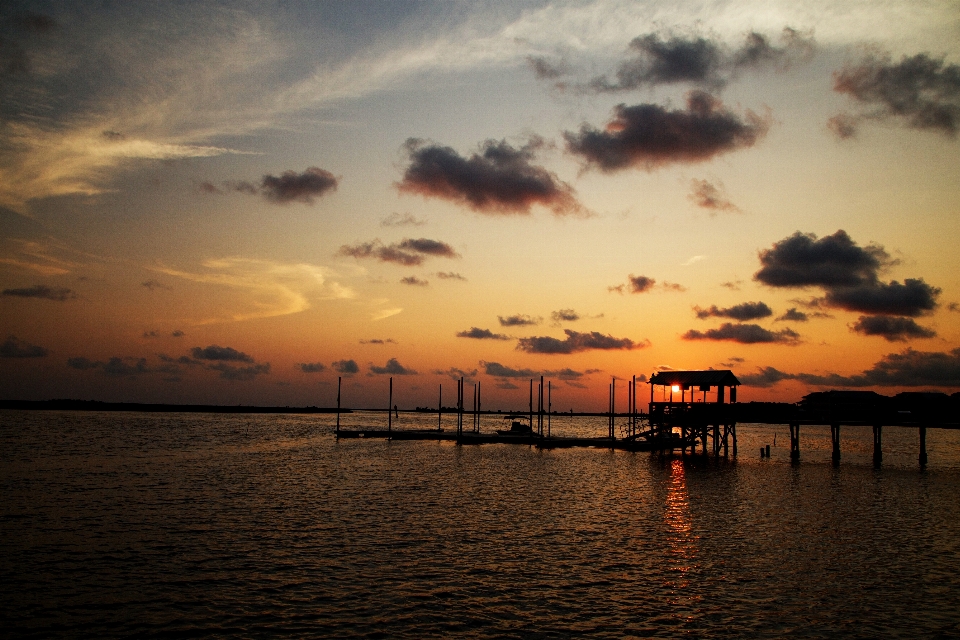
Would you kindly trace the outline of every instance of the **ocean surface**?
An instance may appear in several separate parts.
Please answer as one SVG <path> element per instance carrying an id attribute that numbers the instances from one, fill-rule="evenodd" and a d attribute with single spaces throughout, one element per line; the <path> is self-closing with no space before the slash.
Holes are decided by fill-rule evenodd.
<path id="1" fill-rule="evenodd" d="M 789 464 L 787 426 L 738 425 L 739 456 L 734 460 L 583 449 L 542 451 L 523 445 L 457 446 L 453 443 L 335 439 L 333 415 L 231 415 L 0 411 L 0 634 L 4 637 L 477 637 L 731 637 L 960 638 L 960 431 L 928 430 L 929 465 L 922 471 L 917 463 L 918 436 L 914 429 L 884 428 L 884 465 L 873 468 L 871 429 L 843 427 L 841 466 L 831 465 L 829 428 L 803 428 L 800 464 Z M 606 418 L 554 417 L 554 435 L 605 435 Z M 344 426 L 385 424 L 385 414 L 357 413 L 344 417 Z M 436 426 L 436 416 L 401 414 L 393 427 Z M 774 444 L 770 460 L 758 456 L 764 444 Z M 483 417 L 483 430 L 495 428 L 496 419 Z"/>

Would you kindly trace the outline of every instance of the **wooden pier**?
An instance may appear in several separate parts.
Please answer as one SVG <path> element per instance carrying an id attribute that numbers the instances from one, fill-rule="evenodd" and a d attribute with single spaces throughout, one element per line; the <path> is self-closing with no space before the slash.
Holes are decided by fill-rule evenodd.
<path id="1" fill-rule="evenodd" d="M 461 445 L 512 444 L 548 449 L 587 447 L 626 451 L 709 455 L 726 457 L 738 455 L 737 422 L 789 425 L 790 459 L 794 464 L 800 461 L 801 426 L 819 425 L 831 427 L 832 462 L 837 466 L 841 459 L 841 427 L 871 427 L 873 432 L 873 463 L 879 467 L 882 463 L 882 427 L 917 428 L 919 439 L 918 461 L 921 467 L 927 465 L 926 432 L 928 428 L 960 429 L 960 394 L 924 393 L 902 393 L 892 397 L 864 391 L 828 391 L 809 394 L 799 403 L 736 403 L 736 393 L 739 382 L 730 370 L 660 372 L 650 377 L 650 400 L 648 413 L 638 412 L 638 387 L 636 378 L 627 381 L 627 411 L 618 413 L 616 409 L 616 380 L 609 385 L 608 432 L 606 437 L 553 436 L 551 432 L 551 385 L 541 377 L 536 396 L 531 379 L 529 415 L 523 416 L 531 427 L 525 432 L 481 432 L 480 427 L 481 408 L 479 383 L 474 386 L 472 411 L 465 408 L 466 389 L 462 378 L 457 384 L 456 430 L 446 431 L 441 428 L 442 402 L 437 429 L 398 430 L 393 428 L 392 378 L 390 384 L 387 428 L 342 429 L 337 415 L 336 437 L 347 439 L 373 438 L 377 439 L 450 441 Z M 470 428 L 464 429 L 467 415 L 472 419 Z M 616 421 L 622 419 L 618 437 Z M 340 391 L 338 382 L 338 411 L 340 404 Z M 768 448 L 760 456 L 770 456 Z"/>

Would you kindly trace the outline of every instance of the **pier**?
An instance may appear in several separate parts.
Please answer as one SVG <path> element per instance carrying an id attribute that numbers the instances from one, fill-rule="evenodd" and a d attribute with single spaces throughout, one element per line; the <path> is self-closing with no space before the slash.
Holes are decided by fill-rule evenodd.
<path id="1" fill-rule="evenodd" d="M 527 421 L 521 429 L 488 431 L 481 431 L 481 417 L 499 415 L 481 411 L 480 384 L 474 385 L 471 409 L 466 407 L 466 387 L 463 379 L 457 382 L 456 429 L 448 431 L 441 429 L 442 401 L 438 411 L 437 429 L 394 429 L 391 420 L 397 410 L 393 403 L 391 378 L 387 428 L 364 428 L 342 429 L 337 416 L 336 438 L 350 439 L 369 438 L 448 441 L 463 445 L 514 444 L 546 449 L 588 447 L 637 452 L 710 456 L 717 458 L 738 456 L 737 423 L 786 425 L 789 429 L 790 462 L 801 462 L 801 426 L 830 426 L 833 465 L 841 461 L 841 428 L 871 428 L 873 432 L 873 464 L 878 467 L 883 463 L 882 436 L 884 427 L 915 428 L 918 434 L 918 462 L 921 467 L 927 465 L 926 429 L 960 429 L 960 393 L 906 392 L 890 397 L 867 391 L 829 391 L 810 393 L 797 403 L 737 402 L 738 380 L 730 370 L 660 371 L 644 383 L 650 385 L 648 411 L 639 411 L 637 378 L 626 381 L 627 411 L 616 411 L 616 378 L 610 382 L 608 412 L 608 429 L 606 437 L 557 436 L 551 433 L 552 383 L 541 378 L 534 392 L 534 380 L 530 379 L 530 400 L 527 414 L 509 414 Z M 769 444 L 760 456 L 770 456 Z M 340 406 L 340 391 L 338 382 L 338 411 Z"/>

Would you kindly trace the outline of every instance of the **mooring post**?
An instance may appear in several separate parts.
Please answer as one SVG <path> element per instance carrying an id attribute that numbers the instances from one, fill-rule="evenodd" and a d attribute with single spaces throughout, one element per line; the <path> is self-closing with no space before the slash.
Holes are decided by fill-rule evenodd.
<path id="1" fill-rule="evenodd" d="M 610 428 L 610 438 L 611 440 L 615 439 L 615 376 L 612 380 L 611 385 Z"/>
<path id="2" fill-rule="evenodd" d="M 551 381 L 548 381 L 548 397 L 547 420 L 547 437 L 549 438 L 551 434 L 551 425 L 552 403 L 552 386 Z"/>
<path id="3" fill-rule="evenodd" d="M 922 425 L 919 429 L 920 446 L 919 463 L 922 467 L 926 465 L 928 460 L 927 456 L 926 445 L 926 427 Z"/>
<path id="4" fill-rule="evenodd" d="M 533 379 L 530 379 L 529 407 L 529 420 L 530 420 L 529 424 L 532 431 L 533 423 L 532 419 L 533 417 Z"/>
<path id="5" fill-rule="evenodd" d="M 792 462 L 799 462 L 800 457 L 799 438 L 799 423 L 790 423 L 790 435 L 791 447 L 790 456 Z"/>
<path id="6" fill-rule="evenodd" d="M 874 425 L 873 429 L 874 439 L 874 444 L 873 461 L 875 467 L 879 467 L 882 463 L 882 425 Z"/>
<path id="7" fill-rule="evenodd" d="M 738 452 L 738 445 L 736 427 L 735 421 L 731 426 L 732 433 L 733 439 L 733 455 L 736 459 Z"/>
<path id="8" fill-rule="evenodd" d="M 439 386 L 438 412 L 438 431 L 442 431 L 442 382 Z"/>
<path id="9" fill-rule="evenodd" d="M 479 433 L 480 431 L 480 423 L 481 401 L 481 384 L 479 380 L 477 382 L 477 409 L 476 428 L 476 432 Z"/>
<path id="10" fill-rule="evenodd" d="M 840 424 L 831 424 L 832 457 L 832 461 L 834 465 L 838 465 L 841 459 L 840 440 Z"/>
<path id="11" fill-rule="evenodd" d="M 388 414 L 388 431 L 392 431 L 392 409 L 393 405 L 392 400 L 392 377 L 390 377 L 389 382 L 389 391 Z"/>
<path id="12" fill-rule="evenodd" d="M 340 419 L 341 397 L 341 387 L 342 377 L 338 377 L 338 384 L 337 403 L 336 426 L 336 433 L 339 434 L 340 428 Z"/>

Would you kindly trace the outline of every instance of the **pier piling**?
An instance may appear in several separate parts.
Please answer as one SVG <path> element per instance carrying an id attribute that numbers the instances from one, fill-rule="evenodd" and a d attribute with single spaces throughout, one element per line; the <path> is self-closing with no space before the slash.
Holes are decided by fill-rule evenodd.
<path id="1" fill-rule="evenodd" d="M 926 466 L 928 460 L 927 456 L 926 445 L 926 427 L 922 425 L 919 429 L 920 452 L 919 455 L 919 463 L 922 467 Z"/>
<path id="2" fill-rule="evenodd" d="M 841 458 L 840 443 L 840 424 L 831 424 L 832 457 L 832 461 L 835 466 L 839 464 Z"/>

